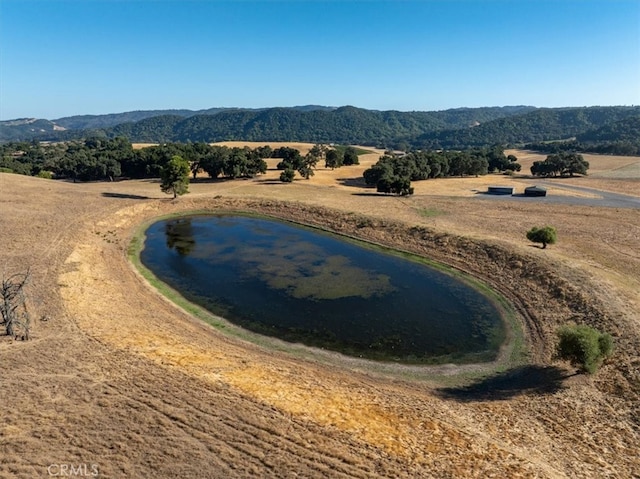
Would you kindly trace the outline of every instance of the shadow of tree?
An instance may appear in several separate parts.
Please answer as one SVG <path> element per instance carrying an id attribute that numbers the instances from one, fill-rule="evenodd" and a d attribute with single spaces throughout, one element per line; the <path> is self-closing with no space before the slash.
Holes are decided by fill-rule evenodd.
<path id="1" fill-rule="evenodd" d="M 397 197 L 397 195 L 387 194 L 388 193 L 368 192 L 355 192 L 350 194 L 357 196 L 364 196 L 383 197 Z"/>
<path id="2" fill-rule="evenodd" d="M 437 392 L 441 397 L 464 402 L 469 401 L 484 401 L 505 400 L 522 394 L 539 395 L 552 394 L 565 388 L 563 381 L 576 373 L 569 374 L 565 369 L 552 366 L 527 365 L 513 369 L 484 378 L 475 383 L 464 386 L 438 389 Z"/>
<path id="3" fill-rule="evenodd" d="M 372 186 L 367 185 L 363 177 L 356 177 L 352 178 L 338 178 L 337 181 L 344 186 L 358 187 L 365 188 L 372 188 Z"/>
<path id="4" fill-rule="evenodd" d="M 137 199 L 141 200 L 146 199 L 150 199 L 150 197 L 146 196 L 131 194 L 118 193 L 110 192 L 103 192 L 102 195 L 104 197 L 114 198 L 129 199 Z"/>
<path id="5" fill-rule="evenodd" d="M 191 178 L 189 182 L 196 184 L 200 183 L 204 184 L 213 183 L 223 183 L 235 181 L 240 180 L 249 180 L 254 178 L 242 177 L 235 178 L 223 177 L 218 177 L 214 178 L 201 176 L 203 177 Z"/>
<path id="6" fill-rule="evenodd" d="M 278 179 L 264 178 L 260 178 L 258 179 L 254 179 L 254 182 L 259 185 L 266 185 L 281 184 L 279 185 L 287 184 L 286 182 L 282 182 L 282 181 Z M 298 178 L 293 180 L 296 181 L 300 179 Z"/>
<path id="7" fill-rule="evenodd" d="M 476 190 L 475 193 L 477 195 L 484 195 L 492 197 L 509 197 L 518 196 L 517 194 L 507 193 L 499 193 L 487 191 L 480 191 Z"/>

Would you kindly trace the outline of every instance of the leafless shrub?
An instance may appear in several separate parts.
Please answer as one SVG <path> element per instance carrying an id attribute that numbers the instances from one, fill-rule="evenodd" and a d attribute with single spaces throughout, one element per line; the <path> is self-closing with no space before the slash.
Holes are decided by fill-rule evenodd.
<path id="1" fill-rule="evenodd" d="M 3 277 L 0 287 L 0 312 L 2 321 L 0 325 L 4 325 L 7 336 L 11 336 L 17 339 L 28 340 L 30 335 L 31 321 L 30 315 L 27 305 L 25 288 L 30 279 L 30 268 L 26 272 L 13 274 L 7 277 Z"/>

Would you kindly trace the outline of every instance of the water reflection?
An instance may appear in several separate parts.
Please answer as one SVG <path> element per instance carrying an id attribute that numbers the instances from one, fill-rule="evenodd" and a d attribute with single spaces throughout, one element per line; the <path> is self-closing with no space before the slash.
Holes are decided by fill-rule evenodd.
<path id="1" fill-rule="evenodd" d="M 186 256 L 192 253 L 196 243 L 193 232 L 192 221 L 190 217 L 172 220 L 168 220 L 165 224 L 165 228 L 166 244 L 169 249 L 175 249 L 178 254 L 182 256 Z"/>

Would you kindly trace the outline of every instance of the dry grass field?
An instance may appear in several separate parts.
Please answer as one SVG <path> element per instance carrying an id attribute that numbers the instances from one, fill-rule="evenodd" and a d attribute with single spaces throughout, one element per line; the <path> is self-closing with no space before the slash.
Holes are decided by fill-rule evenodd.
<path id="1" fill-rule="evenodd" d="M 156 180 L 76 184 L 0 173 L 0 273 L 32 269 L 29 307 L 35 319 L 30 342 L 0 338 L 0 477 L 47 477 L 65 465 L 96 467 L 100 477 L 120 478 L 345 477 L 467 478 L 471 477 L 624 478 L 640 476 L 640 209 L 488 198 L 481 194 L 490 183 L 524 187 L 537 182 L 525 176 L 532 161 L 543 156 L 519 151 L 524 175 L 432 180 L 417 183 L 415 196 L 403 198 L 376 195 L 361 186 L 362 171 L 378 159 L 379 152 L 361 157 L 361 165 L 330 171 L 320 167 L 313 178 L 282 185 L 275 170 L 252 180 L 202 181 L 190 184 L 190 194 L 174 200 L 162 194 Z M 473 368 L 445 367 L 412 377 L 331 355 L 315 360 L 229 337 L 176 306 L 150 286 L 127 260 L 128 245 L 141 224 L 159 216 L 188 210 L 250 210 L 302 222 L 425 255 L 471 273 L 503 293 L 515 306 L 530 351 L 525 366 L 480 377 L 472 375 Z M 616 350 L 596 376 L 574 375 L 571 367 L 553 359 L 555 328 L 569 321 L 586 322 L 614 335 Z M 590 188 L 582 191 L 549 186 L 549 195 L 574 200 L 598 198 L 598 190 L 640 195 L 639 158 L 586 155 L 593 174 L 556 183 Z M 529 244 L 523 235 L 532 225 L 555 225 L 559 243 L 543 250 Z"/>

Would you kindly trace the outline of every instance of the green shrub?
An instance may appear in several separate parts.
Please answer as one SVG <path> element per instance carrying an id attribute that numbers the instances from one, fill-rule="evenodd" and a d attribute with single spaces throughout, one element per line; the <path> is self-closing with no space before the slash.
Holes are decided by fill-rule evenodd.
<path id="1" fill-rule="evenodd" d="M 597 330 L 588 326 L 582 325 L 576 326 L 563 326 L 558 332 L 559 341 L 558 348 L 558 356 L 562 359 L 569 360 L 572 365 L 590 374 L 595 373 L 605 358 L 611 355 L 613 348 L 613 340 L 610 334 L 601 333 Z"/>
<path id="2" fill-rule="evenodd" d="M 543 249 L 546 248 L 547 244 L 552 244 L 556 243 L 557 237 L 556 229 L 551 226 L 545 226 L 541 228 L 534 227 L 526 233 L 526 238 L 535 243 L 542 243 Z"/>

